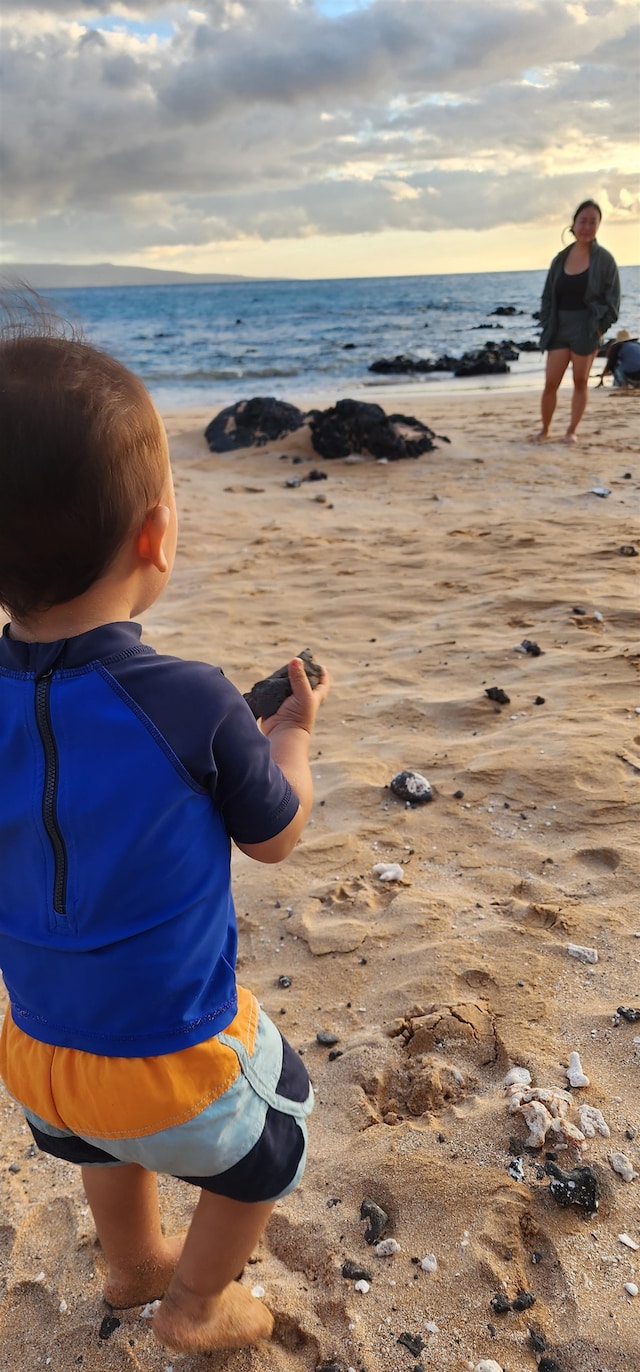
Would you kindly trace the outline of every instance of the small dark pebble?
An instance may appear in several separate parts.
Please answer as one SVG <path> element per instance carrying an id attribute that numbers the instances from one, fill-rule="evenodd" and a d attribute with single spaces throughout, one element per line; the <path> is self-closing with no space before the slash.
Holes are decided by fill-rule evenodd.
<path id="1" fill-rule="evenodd" d="M 536 696 L 534 701 L 534 705 L 538 706 L 546 704 L 545 698 L 541 696 Z"/>
<path id="2" fill-rule="evenodd" d="M 519 1312 L 529 1309 L 535 1304 L 536 1298 L 533 1293 L 519 1289 L 516 1299 L 512 1303 L 512 1310 Z"/>
<path id="3" fill-rule="evenodd" d="M 554 1200 L 563 1207 L 578 1205 L 590 1214 L 596 1213 L 599 1204 L 597 1176 L 590 1166 L 577 1167 L 565 1173 L 552 1161 L 547 1161 L 545 1170 L 551 1178 L 550 1191 Z"/>
<path id="4" fill-rule="evenodd" d="M 397 1342 L 406 1347 L 414 1356 L 418 1356 L 426 1346 L 425 1342 L 420 1335 L 413 1335 L 407 1332 L 405 1332 L 398 1337 Z"/>
<path id="5" fill-rule="evenodd" d="M 523 1142 L 515 1136 L 510 1136 L 509 1141 L 509 1154 L 515 1157 L 521 1157 L 523 1154 Z"/>
<path id="6" fill-rule="evenodd" d="M 369 1223 L 364 1235 L 367 1245 L 375 1244 L 388 1224 L 388 1214 L 370 1198 L 364 1198 L 360 1210 L 361 1219 L 367 1218 Z"/>
<path id="7" fill-rule="evenodd" d="M 630 1127 L 625 1130 L 625 1137 L 630 1141 L 634 1140 L 636 1136 L 636 1131 L 634 1127 Z"/>
<path id="8" fill-rule="evenodd" d="M 637 549 L 632 545 L 622 545 L 619 550 L 620 555 L 627 557 L 637 557 L 638 553 Z"/>
<path id="9" fill-rule="evenodd" d="M 501 688 L 494 686 L 485 689 L 485 693 L 488 699 L 500 704 L 510 704 L 510 698 L 505 691 Z"/>
<path id="10" fill-rule="evenodd" d="M 278 986 L 283 989 L 291 987 L 292 983 L 292 979 L 290 976 L 282 974 L 278 979 Z"/>
<path id="11" fill-rule="evenodd" d="M 332 1062 L 336 1060 L 343 1055 L 343 1050 L 336 1049 L 332 1049 L 328 1055 L 328 1061 Z"/>
<path id="12" fill-rule="evenodd" d="M 623 476 L 623 479 L 628 480 L 632 479 L 632 473 L 630 472 L 625 472 Z"/>
<path id="13" fill-rule="evenodd" d="M 323 1046 L 331 1047 L 339 1042 L 339 1036 L 331 1031 L 325 1030 L 319 1030 L 316 1035 L 316 1041 Z"/>
<path id="14" fill-rule="evenodd" d="M 464 798 L 464 791 L 460 789 L 453 793 L 453 798 L 458 799 L 460 799 L 459 800 Z"/>
<path id="15" fill-rule="evenodd" d="M 371 1282 L 373 1278 L 372 1274 L 363 1265 L 351 1260 L 348 1260 L 343 1263 L 341 1270 L 342 1276 L 349 1280 L 365 1280 Z"/>
<path id="16" fill-rule="evenodd" d="M 585 608 L 575 606 L 571 609 L 573 614 L 579 616 L 584 616 L 587 612 Z"/>
<path id="17" fill-rule="evenodd" d="M 534 1353 L 539 1354 L 544 1353 L 547 1347 L 546 1340 L 544 1336 L 541 1332 L 530 1327 L 529 1330 L 529 1343 Z"/>
<path id="18" fill-rule="evenodd" d="M 543 1254 L 538 1251 L 534 1251 L 531 1256 L 532 1263 L 537 1265 L 543 1261 Z"/>
<path id="19" fill-rule="evenodd" d="M 316 1365 L 316 1372 L 347 1372 L 347 1364 L 341 1359 L 337 1358 L 335 1359 L 331 1358 Z"/>
<path id="20" fill-rule="evenodd" d="M 363 966 L 368 964 L 368 960 L 366 957 L 361 957 L 359 960 L 359 965 Z"/>
<path id="21" fill-rule="evenodd" d="M 631 1023 L 640 1021 L 640 1008 L 618 1006 L 616 1013 L 627 1021 Z"/>
<path id="22" fill-rule="evenodd" d="M 331 1209 L 337 1206 L 342 1203 L 340 1198 L 332 1198 L 327 1201 L 327 1208 Z"/>
<path id="23" fill-rule="evenodd" d="M 121 1321 L 116 1317 L 112 1315 L 105 1315 L 101 1323 L 98 1336 L 100 1340 L 105 1341 L 109 1339 L 116 1330 L 120 1327 Z"/>
<path id="24" fill-rule="evenodd" d="M 9 1165 L 8 1170 L 11 1173 L 18 1173 L 21 1171 L 21 1167 L 18 1163 L 13 1163 Z"/>
<path id="25" fill-rule="evenodd" d="M 554 1359 L 544 1357 L 538 1364 L 538 1372 L 563 1372 L 560 1366 Z"/>
<path id="26" fill-rule="evenodd" d="M 490 1304 L 495 1313 L 500 1315 L 508 1312 L 511 1308 L 511 1303 L 505 1295 L 501 1292 L 497 1292 L 491 1299 Z"/>
<path id="27" fill-rule="evenodd" d="M 300 478 L 293 477 L 289 478 L 285 481 L 285 488 L 296 488 L 300 487 L 302 483 Z"/>
<path id="28" fill-rule="evenodd" d="M 537 642 L 523 638 L 521 646 L 527 654 L 536 657 L 541 655 L 541 650 Z"/>
<path id="29" fill-rule="evenodd" d="M 495 1338 L 497 1333 L 496 1327 L 493 1324 L 489 1323 L 487 1327 L 489 1333 L 492 1338 Z"/>
<path id="30" fill-rule="evenodd" d="M 327 472 L 320 469 L 313 468 L 308 472 L 306 479 L 311 482 L 315 482 L 327 479 Z"/>

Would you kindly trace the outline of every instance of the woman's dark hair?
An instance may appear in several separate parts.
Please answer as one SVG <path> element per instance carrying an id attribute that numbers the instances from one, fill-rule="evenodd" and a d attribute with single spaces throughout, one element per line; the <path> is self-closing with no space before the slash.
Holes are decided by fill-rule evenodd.
<path id="1" fill-rule="evenodd" d="M 65 322 L 34 305 L 30 295 L 18 319 L 10 304 L 3 310 L 7 322 L 0 334 L 0 602 L 10 614 L 19 618 L 78 597 L 103 575 L 129 534 L 141 525 L 159 498 L 166 478 L 167 462 L 160 421 L 143 383 L 117 360 L 76 337 L 67 337 Z"/>
<path id="2" fill-rule="evenodd" d="M 602 212 L 600 206 L 592 199 L 587 199 L 579 204 L 575 212 L 572 220 L 571 229 L 573 230 L 576 220 L 582 211 L 586 209 L 591 208 L 595 210 L 599 216 L 599 220 L 602 220 Z"/>

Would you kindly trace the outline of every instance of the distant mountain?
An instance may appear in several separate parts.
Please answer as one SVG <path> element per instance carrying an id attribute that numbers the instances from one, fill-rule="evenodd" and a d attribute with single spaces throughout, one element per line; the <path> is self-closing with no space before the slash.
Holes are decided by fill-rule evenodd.
<path id="1" fill-rule="evenodd" d="M 35 290 L 60 288 L 134 285 L 229 283 L 264 279 L 239 275 L 211 274 L 194 274 L 186 272 L 154 269 L 105 263 L 79 265 L 51 263 L 14 263 L 4 263 L 0 270 L 5 279 L 25 282 Z"/>

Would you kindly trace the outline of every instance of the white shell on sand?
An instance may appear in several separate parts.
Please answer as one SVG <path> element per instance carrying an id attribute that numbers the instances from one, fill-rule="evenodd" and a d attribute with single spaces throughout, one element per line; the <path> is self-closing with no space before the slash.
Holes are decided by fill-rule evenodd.
<path id="1" fill-rule="evenodd" d="M 639 1250 L 640 1245 L 636 1242 L 626 1233 L 622 1233 L 618 1235 L 618 1240 L 627 1247 L 633 1250 Z"/>
<path id="2" fill-rule="evenodd" d="M 475 1365 L 474 1372 L 503 1372 L 503 1368 L 494 1359 L 483 1359 Z"/>
<path id="3" fill-rule="evenodd" d="M 580 1127 L 586 1137 L 594 1137 L 597 1132 L 604 1137 L 610 1137 L 610 1130 L 601 1112 L 597 1109 L 587 1104 L 583 1104 L 578 1107 L 578 1115 Z"/>
<path id="4" fill-rule="evenodd" d="M 365 1294 L 369 1292 L 370 1288 L 370 1284 L 364 1278 L 357 1280 L 354 1284 L 354 1290 L 360 1293 Z"/>
<path id="5" fill-rule="evenodd" d="M 384 1257 L 391 1256 L 401 1251 L 400 1245 L 394 1238 L 386 1238 L 375 1245 L 374 1251 L 378 1257 Z"/>
<path id="6" fill-rule="evenodd" d="M 570 943 L 567 946 L 567 950 L 570 956 L 587 963 L 598 963 L 597 949 Z"/>
<path id="7" fill-rule="evenodd" d="M 437 1271 L 438 1264 L 435 1254 L 429 1254 L 422 1259 L 420 1265 L 423 1271 L 432 1272 Z"/>
<path id="8" fill-rule="evenodd" d="M 624 1288 L 627 1293 L 631 1296 L 634 1297 L 638 1295 L 639 1291 L 637 1284 L 633 1282 L 628 1282 L 630 1283 L 625 1283 Z"/>
<path id="9" fill-rule="evenodd" d="M 377 875 L 382 882 L 398 882 L 403 880 L 404 876 L 404 869 L 398 864 L 390 864 L 379 862 L 373 866 L 373 873 Z"/>
<path id="10" fill-rule="evenodd" d="M 622 1153 L 613 1151 L 608 1155 L 611 1166 L 622 1177 L 625 1182 L 631 1182 L 637 1175 L 629 1159 Z"/>
<path id="11" fill-rule="evenodd" d="M 590 1080 L 583 1071 L 579 1055 L 575 1050 L 569 1054 L 569 1065 L 566 1070 L 566 1074 L 572 1088 L 586 1087 L 590 1085 Z"/>

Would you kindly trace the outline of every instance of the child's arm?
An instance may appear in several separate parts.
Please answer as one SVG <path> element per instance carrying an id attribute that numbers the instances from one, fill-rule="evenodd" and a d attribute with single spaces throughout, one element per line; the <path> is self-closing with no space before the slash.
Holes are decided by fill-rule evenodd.
<path id="1" fill-rule="evenodd" d="M 316 689 L 311 688 L 301 661 L 296 657 L 289 665 L 289 678 L 293 693 L 283 702 L 276 714 L 261 722 L 262 733 L 270 738 L 272 757 L 286 777 L 299 801 L 298 811 L 286 828 L 269 840 L 255 844 L 235 843 L 246 855 L 259 862 L 276 863 L 282 860 L 291 852 L 304 828 L 311 810 L 313 799 L 313 786 L 309 760 L 309 742 L 318 709 L 329 692 L 329 677 L 324 667 L 320 681 Z"/>

